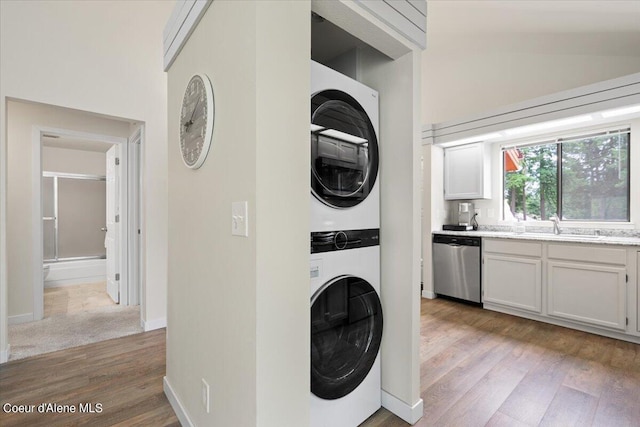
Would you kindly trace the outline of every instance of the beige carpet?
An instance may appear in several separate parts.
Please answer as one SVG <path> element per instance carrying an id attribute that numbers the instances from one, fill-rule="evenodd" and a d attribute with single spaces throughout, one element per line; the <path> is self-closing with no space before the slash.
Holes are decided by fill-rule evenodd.
<path id="1" fill-rule="evenodd" d="M 67 314 L 56 314 L 39 321 L 9 326 L 10 360 L 15 360 L 39 354 L 46 353 L 142 332 L 140 324 L 140 315 L 139 306 L 124 306 L 115 305 L 94 308 L 90 311 L 80 311 Z"/>

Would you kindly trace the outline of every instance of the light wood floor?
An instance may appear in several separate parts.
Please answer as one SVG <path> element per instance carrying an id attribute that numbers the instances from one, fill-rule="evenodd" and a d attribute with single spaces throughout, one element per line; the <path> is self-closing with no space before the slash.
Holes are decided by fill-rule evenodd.
<path id="1" fill-rule="evenodd" d="M 421 384 L 426 413 L 417 426 L 581 426 L 640 426 L 640 346 L 502 314 L 439 299 L 422 301 Z M 0 426 L 76 425 L 107 426 L 177 426 L 178 422 L 162 392 L 162 380 L 165 370 L 165 340 L 164 329 L 90 345 L 0 365 L 0 402 L 26 403 L 51 401 L 60 403 L 101 402 L 104 406 L 103 414 L 61 415 L 43 417 L 36 415 L 9 416 L 0 411 Z M 369 427 L 391 427 L 408 425 L 385 409 L 381 409 L 362 425 Z"/>
<path id="2" fill-rule="evenodd" d="M 107 294 L 106 289 L 106 282 L 100 282 L 74 285 L 46 288 L 44 290 L 44 317 L 48 317 L 58 314 L 69 314 L 74 312 L 90 310 L 94 308 L 113 305 L 116 305 Z"/>
<path id="3" fill-rule="evenodd" d="M 27 404 L 37 404 L 45 402 L 73 405 L 90 402 L 102 404 L 103 413 L 21 414 L 7 414 L 0 410 L 0 425 L 4 427 L 15 426 L 74 426 L 83 425 L 95 427 L 110 426 L 143 426 L 147 427 L 164 426 L 178 427 L 179 423 L 163 392 L 162 379 L 165 374 L 165 329 L 154 331 L 83 346 L 7 363 L 0 366 L 0 403 Z"/>
<path id="4" fill-rule="evenodd" d="M 620 341 L 498 313 L 441 299 L 423 300 L 421 322 L 421 395 L 424 402 L 424 416 L 416 426 L 510 426 L 605 426 L 640 426 L 640 345 Z M 389 427 L 408 425 L 385 409 L 381 409 L 362 425 L 368 427 L 380 426 Z"/>

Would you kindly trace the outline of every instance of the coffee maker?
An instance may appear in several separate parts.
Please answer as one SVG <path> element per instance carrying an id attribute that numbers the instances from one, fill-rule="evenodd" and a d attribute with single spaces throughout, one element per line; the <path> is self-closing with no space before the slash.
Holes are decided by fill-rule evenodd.
<path id="1" fill-rule="evenodd" d="M 459 203 L 458 210 L 458 225 L 463 226 L 472 226 L 472 219 L 475 212 L 474 208 L 474 204 L 470 202 L 466 202 L 462 203 Z"/>
<path id="2" fill-rule="evenodd" d="M 458 210 L 457 223 L 453 224 L 447 224 L 443 225 L 443 230 L 456 231 L 469 231 L 477 229 L 477 222 L 475 219 L 475 213 L 474 204 L 470 202 L 464 202 L 458 204 Z"/>

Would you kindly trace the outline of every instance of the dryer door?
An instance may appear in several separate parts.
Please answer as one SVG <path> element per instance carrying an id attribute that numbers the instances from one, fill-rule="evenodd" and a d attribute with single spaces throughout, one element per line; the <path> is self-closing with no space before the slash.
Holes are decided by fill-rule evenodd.
<path id="1" fill-rule="evenodd" d="M 354 206 L 365 200 L 375 183 L 378 170 L 378 144 L 374 127 L 362 106 L 351 96 L 343 92 L 335 90 L 326 90 L 313 96 L 311 102 L 311 189 L 317 199 L 334 208 L 346 208 Z"/>
<path id="2" fill-rule="evenodd" d="M 350 393 L 365 379 L 377 357 L 382 337 L 383 319 L 379 296 L 373 287 L 365 280 L 352 276 L 340 276 L 327 283 L 313 297 L 311 309 L 311 392 L 322 399 L 338 399 Z"/>

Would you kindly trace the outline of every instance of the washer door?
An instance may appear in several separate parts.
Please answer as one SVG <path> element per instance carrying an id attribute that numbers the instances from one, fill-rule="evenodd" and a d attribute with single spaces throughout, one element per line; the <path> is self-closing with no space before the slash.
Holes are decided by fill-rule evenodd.
<path id="1" fill-rule="evenodd" d="M 361 105 L 351 96 L 343 92 L 335 90 L 327 90 L 314 95 L 311 100 L 311 189 L 317 199 L 334 208 L 346 208 L 354 206 L 366 199 L 376 180 L 378 169 L 378 143 L 374 128 L 368 116 Z"/>
<path id="2" fill-rule="evenodd" d="M 381 304 L 377 293 L 367 281 L 353 276 L 341 276 L 329 282 L 316 294 L 311 307 L 311 392 L 322 399 L 338 399 L 350 393 L 364 380 L 374 363 L 378 353 L 382 336 L 383 320 Z"/>

